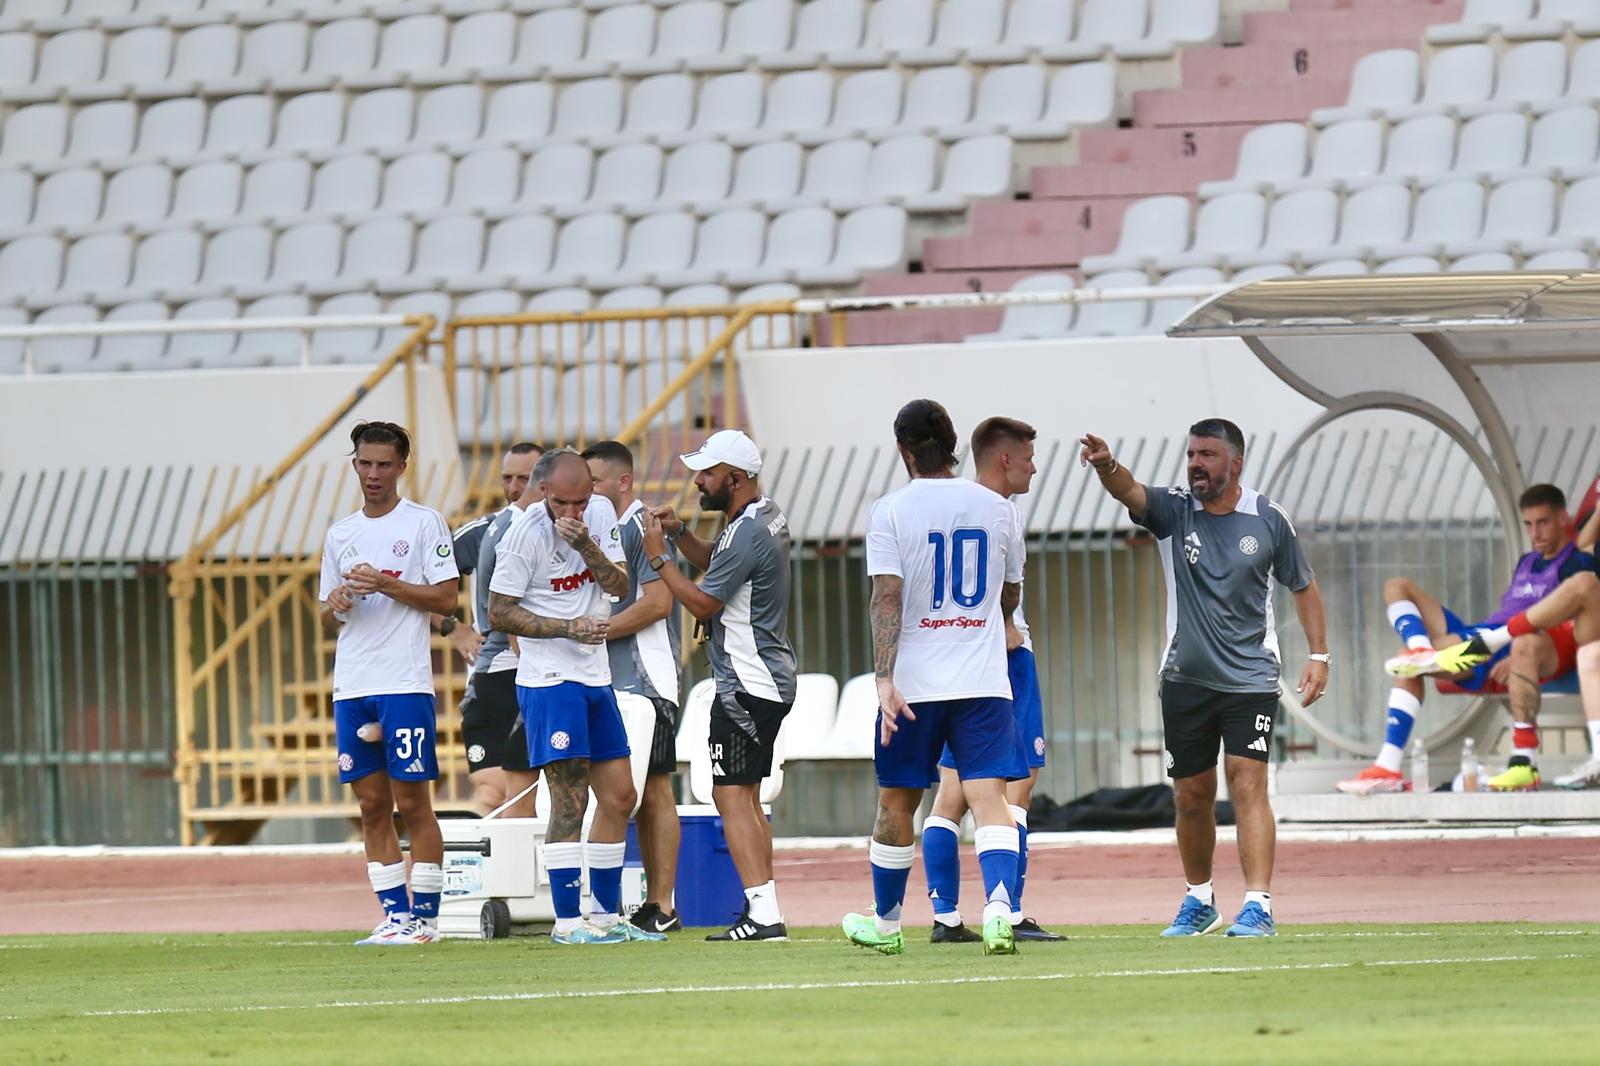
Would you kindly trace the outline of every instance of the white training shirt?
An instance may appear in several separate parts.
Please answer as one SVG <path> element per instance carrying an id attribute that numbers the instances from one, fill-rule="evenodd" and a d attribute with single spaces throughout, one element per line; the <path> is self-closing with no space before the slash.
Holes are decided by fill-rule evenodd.
<path id="1" fill-rule="evenodd" d="M 526 509 L 500 538 L 490 592 L 518 596 L 522 608 L 545 618 L 568 619 L 598 613 L 605 596 L 580 553 L 557 534 L 547 503 L 539 502 Z M 536 639 L 518 636 L 520 652 L 516 685 L 528 687 L 549 687 L 569 680 L 592 686 L 608 685 L 612 681 L 606 644 L 587 645 L 565 637 Z M 621 563 L 625 558 L 614 507 L 604 496 L 593 494 L 581 520 L 608 559 Z"/>
<path id="2" fill-rule="evenodd" d="M 902 628 L 893 681 L 909 703 L 1011 695 L 1000 601 L 1003 583 L 1023 580 L 1023 547 L 1014 504 L 981 485 L 961 478 L 919 478 L 876 502 L 870 514 L 866 541 L 869 576 L 892 575 L 903 578 Z"/>
<path id="3" fill-rule="evenodd" d="M 1025 619 L 1021 597 L 1012 615 L 1012 620 L 1022 637 L 1021 647 L 1032 652 L 1031 632 Z M 1018 548 L 1025 564 L 1026 554 L 1025 540 L 1026 534 L 1026 524 L 1020 509 L 1013 499 L 1008 499 L 1011 507 L 1017 535 Z"/>
<path id="4" fill-rule="evenodd" d="M 355 607 L 337 635 L 332 699 L 340 700 L 367 696 L 434 692 L 428 613 L 405 605 L 385 595 L 377 593 L 356 597 Z M 391 511 L 379 518 L 369 518 L 360 510 L 336 522 L 325 536 L 319 598 L 324 603 L 350 570 L 363 562 L 404 582 L 430 586 L 459 578 L 450 532 L 440 512 L 402 498 Z"/>

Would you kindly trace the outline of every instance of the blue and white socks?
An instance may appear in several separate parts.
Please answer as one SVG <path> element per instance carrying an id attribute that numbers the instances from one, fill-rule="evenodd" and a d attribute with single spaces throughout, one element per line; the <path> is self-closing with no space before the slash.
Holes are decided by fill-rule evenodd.
<path id="1" fill-rule="evenodd" d="M 597 910 L 589 916 L 590 923 L 601 929 L 609 929 L 620 922 L 621 875 L 624 863 L 625 842 L 597 843 L 591 841 L 586 846 L 591 891 Z"/>
<path id="2" fill-rule="evenodd" d="M 406 887 L 406 869 L 404 859 L 392 864 L 367 862 L 369 882 L 387 917 L 396 921 L 405 921 L 411 917 L 411 904 Z"/>
<path id="3" fill-rule="evenodd" d="M 1028 862 L 1028 812 L 1026 808 L 1013 804 L 1009 808 L 1017 827 L 1019 840 L 1018 872 L 1012 894 L 1012 911 L 1010 919 L 1013 926 L 1020 924 L 1025 918 L 1022 908 L 1022 898 Z"/>
<path id="4" fill-rule="evenodd" d="M 556 916 L 553 931 L 558 934 L 570 933 L 582 924 L 581 908 L 583 847 L 579 841 L 559 843 L 545 843 L 544 848 L 544 859 L 550 883 L 551 897 Z"/>
<path id="5" fill-rule="evenodd" d="M 1016 825 L 988 825 L 977 828 L 975 835 L 975 845 L 985 888 L 986 900 L 983 916 L 985 924 L 996 917 L 1003 917 L 1009 922 L 1012 911 L 1012 892 L 1016 884 L 1019 858 L 1019 833 Z"/>
<path id="6" fill-rule="evenodd" d="M 441 866 L 435 863 L 414 862 L 411 869 L 412 917 L 431 923 L 437 923 L 444 878 Z"/>
<path id="7" fill-rule="evenodd" d="M 1432 648 L 1432 641 L 1428 634 L 1417 604 L 1409 600 L 1397 600 L 1387 606 L 1387 618 L 1408 649 Z"/>
<path id="8" fill-rule="evenodd" d="M 900 930 L 903 902 L 911 868 L 915 859 L 915 845 L 896 846 L 873 840 L 869 848 L 875 903 L 875 917 L 878 934 L 887 936 Z"/>
<path id="9" fill-rule="evenodd" d="M 1401 769 L 1406 746 L 1411 736 L 1416 718 L 1421 712 L 1421 702 L 1416 696 L 1402 688 L 1394 687 L 1389 692 L 1385 739 L 1376 760 L 1376 765 L 1384 769 L 1398 773 Z"/>
<path id="10" fill-rule="evenodd" d="M 961 923 L 958 907 L 960 882 L 959 827 L 954 821 L 938 816 L 929 816 L 924 822 L 922 836 L 923 860 L 929 898 L 933 908 L 935 923 L 953 927 Z"/>

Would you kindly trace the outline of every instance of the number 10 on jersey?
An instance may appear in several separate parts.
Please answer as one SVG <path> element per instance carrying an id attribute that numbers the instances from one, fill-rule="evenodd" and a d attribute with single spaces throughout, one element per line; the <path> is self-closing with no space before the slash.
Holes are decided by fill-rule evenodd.
<path id="1" fill-rule="evenodd" d="M 988 582 L 988 532 L 980 528 L 955 529 L 948 537 L 943 531 L 930 531 L 928 538 L 933 550 L 932 610 L 937 611 L 943 607 L 947 594 L 960 608 L 971 609 L 982 603 L 986 595 Z M 969 576 L 972 580 L 970 590 L 968 586 Z"/>

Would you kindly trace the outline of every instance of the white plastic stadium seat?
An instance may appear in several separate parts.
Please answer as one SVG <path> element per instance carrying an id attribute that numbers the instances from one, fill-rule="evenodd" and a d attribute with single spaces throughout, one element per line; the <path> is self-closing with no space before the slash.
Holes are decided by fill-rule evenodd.
<path id="1" fill-rule="evenodd" d="M 17 239 L 0 247 L 0 292 L 8 302 L 18 302 L 29 297 L 51 293 L 57 288 L 61 273 L 64 251 L 60 240 L 46 236 L 34 236 Z"/>
<path id="2" fill-rule="evenodd" d="M 608 78 L 595 78 L 573 83 L 565 88 L 558 99 L 552 131 L 558 137 L 579 139 L 615 134 L 620 127 L 623 102 L 623 87 L 621 81 Z"/>
<path id="3" fill-rule="evenodd" d="M 113 174 L 107 184 L 99 221 L 101 225 L 130 226 L 163 216 L 170 206 L 174 178 L 170 169 L 158 164 L 144 164 L 128 167 Z"/>
<path id="4" fill-rule="evenodd" d="M 1145 197 L 1129 207 L 1122 220 L 1117 249 L 1111 254 L 1082 257 L 1080 265 L 1085 274 L 1090 275 L 1116 270 L 1144 269 L 1160 256 L 1180 253 L 1188 249 L 1190 232 L 1190 204 L 1188 198 L 1180 195 Z"/>
<path id="5" fill-rule="evenodd" d="M 689 128 L 693 115 L 696 86 L 694 80 L 686 75 L 671 73 L 641 79 L 629 92 L 626 119 L 622 133 L 624 137 L 636 139 L 681 135 Z"/>
<path id="6" fill-rule="evenodd" d="M 1429 115 L 1408 120 L 1393 127 L 1390 132 L 1382 171 L 1376 179 L 1352 179 L 1348 184 L 1354 189 L 1368 184 L 1404 179 L 1422 179 L 1446 173 L 1452 168 L 1456 147 L 1456 124 L 1451 118 L 1441 115 Z"/>
<path id="7" fill-rule="evenodd" d="M 736 166 L 730 199 L 736 203 L 762 202 L 779 202 L 793 198 L 797 194 L 802 172 L 804 153 L 795 142 L 784 141 L 760 144 L 741 153 Z"/>
<path id="8" fill-rule="evenodd" d="M 554 111 L 554 95 L 550 85 L 538 82 L 503 85 L 489 95 L 481 136 L 492 143 L 529 144 L 544 138 L 549 130 Z"/>
<path id="9" fill-rule="evenodd" d="M 898 57 L 901 63 L 908 66 L 945 65 L 958 62 L 968 48 L 994 46 L 1000 42 L 1004 30 L 1007 6 L 1004 0 L 946 0 L 939 11 L 937 25 L 931 46 L 924 48 L 902 48 Z"/>
<path id="10" fill-rule="evenodd" d="M 121 233 L 102 233 L 81 238 L 73 243 L 68 250 L 59 287 L 47 293 L 36 293 L 29 302 L 31 306 L 44 307 L 90 302 L 99 292 L 115 292 L 126 286 L 130 275 L 133 245 L 129 236 Z"/>
<path id="11" fill-rule="evenodd" d="M 1016 140 L 1061 140 L 1075 128 L 1108 125 L 1116 120 L 1116 66 L 1110 63 L 1090 62 L 1073 64 L 1057 71 L 1052 77 L 1044 113 L 1038 121 L 1013 123 L 1008 128 L 1008 133 Z"/>
<path id="12" fill-rule="evenodd" d="M 617 270 L 622 256 L 626 226 L 622 216 L 605 211 L 578 216 L 564 224 L 557 240 L 556 251 L 548 277 L 526 280 L 526 287 L 547 288 L 570 284 L 575 280 L 585 280 L 588 276 L 606 274 Z"/>
<path id="13" fill-rule="evenodd" d="M 556 210 L 558 215 L 574 215 L 602 209 L 618 209 L 627 204 L 653 201 L 660 190 L 662 163 L 662 149 L 646 142 L 619 145 L 607 151 L 596 161 L 592 188 L 585 202 L 572 208 Z"/>
<path id="14" fill-rule="evenodd" d="M 1011 0 L 1008 6 L 1004 34 L 1000 43 L 993 46 L 975 46 L 967 49 L 967 58 L 970 62 L 987 64 L 1020 62 L 1042 49 L 1063 46 L 1071 40 L 1073 34 L 1075 6 L 1055 0 Z"/>
<path id="15" fill-rule="evenodd" d="M 906 197 L 906 208 L 915 211 L 944 211 L 964 209 L 968 202 L 975 199 L 999 197 L 1010 192 L 1013 178 L 1013 145 L 1010 138 L 1000 135 L 970 137 L 953 145 L 946 155 L 943 172 L 938 189 L 931 194 Z"/>
<path id="16" fill-rule="evenodd" d="M 1561 207 L 1560 220 L 1552 236 L 1522 242 L 1523 252 L 1533 254 L 1578 250 L 1590 254 L 1600 236 L 1600 177 L 1591 177 L 1572 183 L 1566 188 Z"/>
<path id="17" fill-rule="evenodd" d="M 1480 105 L 1464 105 L 1459 110 L 1462 115 L 1471 115 L 1494 110 L 1511 109 L 1527 106 L 1542 110 L 1559 104 L 1565 93 L 1568 77 L 1568 53 L 1564 44 L 1556 41 L 1542 41 L 1518 45 L 1511 49 L 1500 59 L 1494 92 L 1488 101 Z"/>
<path id="18" fill-rule="evenodd" d="M 523 214 L 505 218 L 497 222 L 490 232 L 480 273 L 476 275 L 446 278 L 444 288 L 454 292 L 471 292 L 520 284 L 521 276 L 542 274 L 548 269 L 554 249 L 556 232 L 555 223 L 547 215 Z"/>
<path id="19" fill-rule="evenodd" d="M 624 205 L 624 211 L 632 216 L 660 209 L 680 209 L 694 204 L 718 202 L 726 198 L 732 181 L 734 154 L 731 147 L 720 141 L 704 141 L 685 145 L 673 151 L 664 166 L 661 188 L 655 203 Z"/>
<path id="20" fill-rule="evenodd" d="M 831 124 L 816 129 L 800 131 L 795 138 L 804 144 L 820 144 L 830 140 L 854 136 L 873 129 L 890 129 L 898 123 L 901 115 L 904 83 L 901 75 L 893 70 L 880 69 L 855 72 L 845 77 L 838 85 Z"/>
<path id="21" fill-rule="evenodd" d="M 1067 303 L 1015 305 L 1005 307 L 999 328 L 994 332 L 967 335 L 967 343 L 1014 341 L 1057 338 L 1069 335 L 1074 316 L 1074 305 Z M 1070 275 L 1046 273 L 1027 276 L 1014 283 L 1008 291 L 1016 293 L 1070 291 L 1077 287 Z"/>
<path id="22" fill-rule="evenodd" d="M 1219 266 L 1225 256 L 1253 251 L 1260 247 L 1266 215 L 1266 204 L 1262 197 L 1254 193 L 1237 193 L 1213 199 L 1202 205 L 1195 222 L 1194 241 L 1188 251 L 1158 256 L 1155 265 L 1164 271 L 1200 266 Z"/>
<path id="23" fill-rule="evenodd" d="M 1149 302 L 1145 300 L 1125 300 L 1083 304 L 1071 331 L 1074 336 L 1102 336 L 1135 334 L 1143 331 L 1149 315 Z M 1089 278 L 1082 287 L 1096 289 L 1141 288 L 1149 284 L 1147 277 L 1140 271 L 1115 271 Z"/>
<path id="24" fill-rule="evenodd" d="M 632 3 L 611 8 L 591 18 L 586 49 L 582 59 L 551 63 L 549 75 L 559 79 L 574 79 L 600 76 L 614 70 L 620 73 L 630 62 L 645 59 L 651 52 L 655 36 L 655 12 L 648 4 Z"/>
<path id="25" fill-rule="evenodd" d="M 1462 127 L 1458 142 L 1456 156 L 1449 172 L 1423 179 L 1421 183 L 1426 186 L 1444 180 L 1471 178 L 1482 181 L 1492 173 L 1520 168 L 1525 162 L 1529 136 L 1529 119 L 1521 113 L 1497 113 L 1475 118 Z"/>
<path id="26" fill-rule="evenodd" d="M 766 105 L 759 128 L 749 133 L 731 132 L 728 138 L 734 145 L 748 144 L 797 131 L 813 129 L 829 125 L 833 102 L 833 78 L 826 71 L 808 70 L 783 74 L 774 79 L 767 90 Z"/>
<path id="27" fill-rule="evenodd" d="M 339 155 L 319 167 L 313 180 L 309 212 L 314 215 L 345 215 L 358 217 L 374 210 L 377 205 L 383 164 L 374 156 L 362 154 Z"/>
<path id="28" fill-rule="evenodd" d="M 1305 188 L 1337 188 L 1352 180 L 1360 180 L 1376 176 L 1382 168 L 1384 148 L 1384 127 L 1378 120 L 1357 119 L 1326 126 L 1318 132 L 1310 170 L 1305 178 L 1275 179 L 1273 183 L 1281 193 Z"/>
<path id="29" fill-rule="evenodd" d="M 869 131 L 868 136 L 874 139 L 889 135 L 916 132 L 934 135 L 941 128 L 967 121 L 972 112 L 973 84 L 971 72 L 963 67 L 938 67 L 920 70 L 907 85 L 904 107 L 900 121 L 887 132 Z"/>
<path id="30" fill-rule="evenodd" d="M 103 199 L 105 179 L 101 171 L 91 166 L 55 171 L 41 179 L 35 194 L 32 175 L 14 171 L 0 172 L 0 204 L 16 210 L 19 214 L 6 221 L 19 228 L 30 221 L 28 211 L 32 208 L 31 227 L 35 229 L 77 226 L 98 220 Z M 158 210 L 166 206 L 162 203 L 150 205 L 150 209 Z M 14 204 L 4 199 L 9 195 L 17 197 Z"/>
<path id="31" fill-rule="evenodd" d="M 1152 301 L 1149 318 L 1144 328 L 1147 333 L 1163 333 L 1192 310 L 1204 298 L 1186 297 L 1174 297 Z M 1197 286 L 1224 286 L 1223 272 L 1213 268 L 1201 267 L 1176 271 L 1163 277 L 1157 287 L 1173 288 Z M 1294 273 L 1293 269 L 1285 264 L 1265 264 L 1234 274 L 1232 284 L 1242 285 L 1254 280 Z"/>
<path id="32" fill-rule="evenodd" d="M 38 371 L 48 373 L 80 373 L 92 371 L 98 338 L 91 336 L 67 336 L 35 339 L 33 343 L 34 365 Z M 94 307 L 83 304 L 64 304 L 47 309 L 34 317 L 33 325 L 72 325 L 98 322 L 98 313 Z"/>
<path id="33" fill-rule="evenodd" d="M 233 332 L 173 334 L 169 339 L 166 365 L 176 368 L 184 368 L 213 365 L 224 366 L 233 364 L 240 334 Z M 240 318 L 239 303 L 231 297 L 193 301 L 179 308 L 173 315 L 174 321 L 220 321 Z"/>
<path id="34" fill-rule="evenodd" d="M 1221 0 L 1155 0 L 1147 33 L 1143 40 L 1125 40 L 1118 43 L 1114 51 L 1119 59 L 1136 60 L 1164 58 L 1174 55 L 1180 47 L 1211 43 L 1217 40 L 1221 26 Z"/>
<path id="35" fill-rule="evenodd" d="M 711 215 L 701 222 L 697 236 L 694 260 L 688 270 L 677 274 L 663 273 L 656 282 L 664 287 L 723 281 L 730 272 L 754 269 L 761 259 L 765 244 L 766 218 L 761 212 L 745 208 L 737 208 Z"/>
<path id="36" fill-rule="evenodd" d="M 1407 49 L 1393 49 L 1371 53 L 1359 60 L 1353 70 L 1346 104 L 1340 107 L 1320 109 L 1311 112 L 1314 125 L 1324 125 L 1353 119 L 1377 117 L 1390 109 L 1410 105 L 1416 101 L 1421 83 L 1421 61 L 1417 52 Z"/>
<path id="37" fill-rule="evenodd" d="M 795 0 L 744 0 L 729 10 L 724 41 L 720 53 L 707 50 L 687 59 L 686 70 L 697 73 L 727 72 L 742 69 L 759 56 L 779 54 L 789 47 L 795 18 Z"/>
<path id="38" fill-rule="evenodd" d="M 311 361 L 314 366 L 333 363 L 356 364 L 375 362 L 382 354 L 378 348 L 379 330 L 372 328 L 353 329 L 318 329 L 311 334 Z M 345 316 L 374 315 L 383 312 L 378 298 L 368 293 L 351 293 L 334 296 L 321 302 L 316 311 L 317 316 Z"/>
<path id="39" fill-rule="evenodd" d="M 870 760 L 874 754 L 879 713 L 875 678 L 869 674 L 851 678 L 841 689 L 834 726 L 822 748 L 831 758 Z"/>
<path id="40" fill-rule="evenodd" d="M 1338 260 L 1359 259 L 1364 262 L 1377 247 L 1395 244 L 1404 240 L 1409 232 L 1411 223 L 1412 193 L 1406 186 L 1395 184 L 1373 185 L 1355 193 L 1346 200 L 1340 220 L 1340 230 L 1335 242 L 1324 248 L 1307 250 L 1303 258 L 1308 263 L 1320 264 Z"/>
<path id="41" fill-rule="evenodd" d="M 1592 36 L 1599 27 L 1596 20 L 1600 17 L 1600 6 L 1593 0 L 1540 0 L 1536 18 L 1501 23 L 1500 34 L 1508 40 L 1558 39 L 1569 29 L 1580 36 Z"/>
<path id="42" fill-rule="evenodd" d="M 291 366 L 300 364 L 305 353 L 306 339 L 302 332 L 295 330 L 241 332 L 238 346 L 231 360 L 234 365 L 249 366 Z M 277 295 L 257 300 L 244 309 L 242 317 L 248 319 L 270 319 L 308 316 L 311 310 L 310 303 L 303 295 Z"/>
<path id="43" fill-rule="evenodd" d="M 411 272 L 380 276 L 374 285 L 380 293 L 394 295 L 421 290 L 437 290 L 448 277 L 475 274 L 479 271 L 484 253 L 484 221 L 475 215 L 445 214 L 426 223 L 417 235 L 414 256 L 414 266 Z"/>
<path id="44" fill-rule="evenodd" d="M 1339 201 L 1336 192 L 1324 189 L 1308 189 L 1276 198 L 1269 213 L 1267 229 L 1261 248 L 1255 251 L 1231 254 L 1226 258 L 1230 267 L 1241 268 L 1279 263 L 1296 263 L 1305 251 L 1328 247 L 1334 242 L 1339 222 Z"/>
<path id="45" fill-rule="evenodd" d="M 1600 152 L 1600 113 L 1591 107 L 1562 107 L 1540 117 L 1533 129 L 1525 167 L 1491 173 L 1491 180 L 1503 181 L 1525 176 L 1583 175 L 1593 167 Z"/>
<path id="46" fill-rule="evenodd" d="M 832 261 L 836 234 L 836 218 L 830 210 L 819 208 L 803 208 L 783 213 L 773 219 L 768 230 L 765 253 L 759 267 L 728 272 L 726 279 L 729 284 L 741 286 L 793 280 L 801 269 L 821 270 Z"/>
<path id="47" fill-rule="evenodd" d="M 1382 245 L 1373 249 L 1374 258 L 1389 260 L 1422 256 L 1437 256 L 1446 244 L 1473 240 L 1480 234 L 1482 228 L 1484 196 L 1483 187 L 1475 181 L 1451 181 L 1441 183 L 1424 191 L 1417 201 L 1412 230 L 1407 240 L 1393 245 Z"/>
<path id="48" fill-rule="evenodd" d="M 796 695 L 791 712 L 785 717 L 780 733 L 787 761 L 826 757 L 827 744 L 837 717 L 840 684 L 831 674 L 803 673 L 796 677 Z"/>
<path id="49" fill-rule="evenodd" d="M 407 148 L 424 146 L 439 147 L 455 143 L 467 143 L 478 138 L 483 124 L 484 100 L 480 88 L 472 83 L 439 86 L 424 93 L 417 102 L 415 125 Z"/>
<path id="50" fill-rule="evenodd" d="M 66 146 L 68 122 L 66 109 L 59 104 L 37 104 L 16 109 L 6 119 L 0 141 L 0 160 L 8 164 L 40 162 L 56 159 L 63 155 Z"/>
<path id="51" fill-rule="evenodd" d="M 168 345 L 168 335 L 160 333 L 101 336 L 95 363 L 102 369 L 116 371 L 158 369 L 164 364 Z M 167 304 L 157 301 L 140 301 L 116 306 L 106 313 L 103 320 L 108 323 L 159 322 L 167 320 L 170 316 Z"/>
<path id="52" fill-rule="evenodd" d="M 270 274 L 265 283 L 258 287 L 240 289 L 240 296 L 249 299 L 275 292 L 297 291 L 309 284 L 327 281 L 337 275 L 342 251 L 342 233 L 340 227 L 330 222 L 307 222 L 282 230 L 276 238 Z"/>
<path id="53" fill-rule="evenodd" d="M 435 152 L 415 152 L 398 157 L 387 166 L 384 173 L 379 210 L 384 213 L 408 213 L 425 212 L 442 208 L 448 199 L 453 161 L 446 153 Z"/>
<path id="54" fill-rule="evenodd" d="M 864 184 L 856 190 L 831 197 L 829 203 L 837 209 L 844 210 L 886 202 L 904 202 L 915 196 L 932 193 L 938 178 L 939 145 L 935 139 L 920 135 L 910 135 L 883 140 L 873 148 Z"/>
<path id="55" fill-rule="evenodd" d="M 1012 127 L 1037 124 L 1043 117 L 1047 83 L 1044 68 L 1030 64 L 1016 64 L 990 68 L 981 81 L 972 115 L 966 122 L 950 124 L 940 129 L 940 136 L 947 140 L 1009 131 Z"/>
<path id="56" fill-rule="evenodd" d="M 1260 126 L 1250 131 L 1241 143 L 1238 160 L 1233 178 L 1227 180 L 1206 182 L 1199 186 L 1199 194 L 1204 200 L 1231 193 L 1263 191 L 1277 182 L 1300 178 L 1305 172 L 1307 157 L 1307 128 L 1304 124 L 1284 122 Z"/>
<path id="57" fill-rule="evenodd" d="M 1524 242 L 1536 242 L 1549 236 L 1556 225 L 1557 195 L 1555 184 L 1546 178 L 1525 178 L 1497 186 L 1490 195 L 1485 212 L 1483 229 L 1478 238 L 1448 243 L 1444 253 L 1452 258 L 1516 250 Z"/>
<path id="58" fill-rule="evenodd" d="M 351 100 L 339 149 L 399 147 L 409 141 L 414 121 L 415 97 L 411 90 L 404 88 L 386 88 L 354 95 Z"/>
<path id="59" fill-rule="evenodd" d="M 1426 83 L 1421 99 L 1414 105 L 1389 108 L 1389 115 L 1396 121 L 1422 114 L 1455 112 L 1464 105 L 1480 104 L 1491 97 L 1495 80 L 1495 54 L 1490 46 L 1473 44 L 1445 50 L 1433 56 L 1428 67 Z"/>
<path id="60" fill-rule="evenodd" d="M 720 50 L 723 42 L 728 8 L 718 0 L 690 0 L 665 9 L 658 22 L 653 49 L 647 58 L 627 60 L 619 64 L 619 72 L 631 76 L 677 70 L 689 61 L 715 56 Z"/>
<path id="61" fill-rule="evenodd" d="M 657 139 L 666 148 L 738 132 L 754 131 L 759 125 L 763 109 L 764 89 L 760 74 L 742 71 L 714 76 L 706 80 L 701 88 L 693 124 L 687 133 L 679 135 L 665 135 Z"/>
<path id="62" fill-rule="evenodd" d="M 865 29 L 866 15 L 866 0 L 812 0 L 799 6 L 791 48 L 759 57 L 760 66 L 769 70 L 801 70 L 813 68 L 821 64 L 825 53 L 846 51 L 860 47 Z"/>
<path id="63" fill-rule="evenodd" d="M 591 275 L 588 280 L 597 288 L 619 289 L 625 286 L 640 286 L 661 273 L 677 273 L 687 268 L 693 253 L 697 219 L 685 212 L 666 212 L 643 217 L 633 224 L 628 235 L 626 250 L 616 273 Z"/>
<path id="64" fill-rule="evenodd" d="M 798 269 L 796 281 L 804 285 L 830 285 L 853 284 L 865 273 L 902 267 L 906 258 L 906 213 L 902 208 L 891 206 L 873 206 L 855 209 L 840 221 L 837 239 L 831 261 L 824 267 Z"/>
<path id="65" fill-rule="evenodd" d="M 1495 33 L 1501 23 L 1518 22 L 1532 18 L 1536 0 L 1466 0 L 1459 21 L 1430 27 L 1427 32 L 1427 40 L 1433 44 L 1450 45 L 1486 41 Z"/>
<path id="66" fill-rule="evenodd" d="M 834 68 L 883 67 L 889 63 L 891 56 L 904 50 L 921 50 L 930 44 L 934 27 L 934 0 L 877 0 L 869 13 L 861 47 L 828 51 L 827 63 Z"/>
<path id="67" fill-rule="evenodd" d="M 449 208 L 458 210 L 481 211 L 509 208 L 515 201 L 519 187 L 522 158 L 514 149 L 489 147 L 462 156 L 456 163 L 450 186 Z"/>
<path id="68" fill-rule="evenodd" d="M 1145 37 L 1149 22 L 1149 0 L 1084 0 L 1077 32 L 1071 44 L 1041 50 L 1044 58 L 1053 62 L 1065 61 L 1070 62 L 1099 58 L 1122 43 L 1138 41 Z"/>

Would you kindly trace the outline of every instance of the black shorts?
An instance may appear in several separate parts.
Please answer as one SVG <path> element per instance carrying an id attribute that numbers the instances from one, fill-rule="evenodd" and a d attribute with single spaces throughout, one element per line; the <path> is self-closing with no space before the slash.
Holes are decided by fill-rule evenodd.
<path id="1" fill-rule="evenodd" d="M 674 773 L 677 767 L 676 740 L 679 723 L 679 708 L 673 701 L 659 697 L 650 697 L 656 712 L 655 725 L 649 755 L 647 773 L 653 775 L 664 775 Z"/>
<path id="2" fill-rule="evenodd" d="M 711 707 L 709 738 L 713 785 L 745 785 L 758 784 L 771 773 L 776 739 L 784 718 L 793 704 L 770 701 L 740 692 L 733 694 L 718 693 Z"/>
<path id="3" fill-rule="evenodd" d="M 1271 736 L 1279 699 L 1278 693 L 1247 693 L 1225 692 L 1181 681 L 1163 680 L 1160 688 L 1165 741 L 1166 774 L 1174 780 L 1202 773 L 1217 766 L 1219 742 L 1228 755 L 1268 762 Z"/>
<path id="4" fill-rule="evenodd" d="M 480 673 L 472 676 L 467 697 L 462 704 L 462 730 L 470 773 L 493 768 L 528 771 L 528 755 L 516 695 L 516 669 Z"/>

